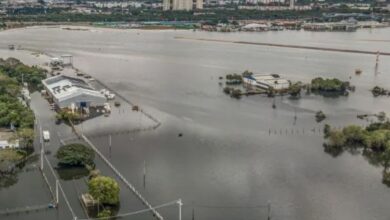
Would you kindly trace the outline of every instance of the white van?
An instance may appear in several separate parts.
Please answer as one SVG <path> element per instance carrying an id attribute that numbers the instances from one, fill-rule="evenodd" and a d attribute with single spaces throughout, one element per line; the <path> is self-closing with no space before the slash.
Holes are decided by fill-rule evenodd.
<path id="1" fill-rule="evenodd" d="M 48 130 L 44 130 L 43 133 L 43 140 L 46 142 L 50 141 L 50 132 Z"/>

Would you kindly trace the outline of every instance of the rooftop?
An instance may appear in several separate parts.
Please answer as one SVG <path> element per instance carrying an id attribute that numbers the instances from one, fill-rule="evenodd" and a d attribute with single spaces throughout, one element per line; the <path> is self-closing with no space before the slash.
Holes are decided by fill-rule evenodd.
<path id="1" fill-rule="evenodd" d="M 104 96 L 95 90 L 87 83 L 83 80 L 78 78 L 71 77 L 69 76 L 59 75 L 44 80 L 42 81 L 48 91 L 60 101 L 60 100 L 72 97 L 81 93 L 86 93 L 90 95 L 99 96 Z"/>
<path id="2" fill-rule="evenodd" d="M 277 81 L 279 84 L 284 83 L 288 83 L 290 82 L 286 79 L 280 77 L 279 75 L 275 74 L 255 74 L 251 76 L 251 78 L 259 82 L 273 82 Z"/>

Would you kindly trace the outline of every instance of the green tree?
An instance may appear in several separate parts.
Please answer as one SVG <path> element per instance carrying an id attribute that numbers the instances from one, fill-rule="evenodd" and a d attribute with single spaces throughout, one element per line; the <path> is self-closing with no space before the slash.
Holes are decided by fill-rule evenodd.
<path id="1" fill-rule="evenodd" d="M 56 155 L 59 161 L 60 166 L 61 165 L 70 166 L 82 166 L 93 165 L 94 161 L 94 155 L 95 157 L 94 151 L 90 148 L 82 144 L 79 144 L 75 143 L 77 144 L 72 144 L 61 146 L 58 151 Z"/>
<path id="2" fill-rule="evenodd" d="M 22 128 L 18 130 L 17 135 L 24 144 L 27 147 L 31 147 L 33 145 L 34 135 L 34 130 L 30 128 Z"/>
<path id="3" fill-rule="evenodd" d="M 119 193 L 120 189 L 118 183 L 113 179 L 109 177 L 103 176 L 97 176 L 99 177 L 92 178 L 88 183 L 89 192 L 96 201 L 97 199 L 100 203 L 108 205 L 117 205 L 119 202 Z"/>
<path id="4" fill-rule="evenodd" d="M 359 126 L 355 125 L 351 125 L 349 126 L 348 126 L 343 129 L 343 133 L 346 139 L 346 142 L 349 144 L 363 144 L 366 138 L 366 134 L 364 130 Z"/>
<path id="5" fill-rule="evenodd" d="M 97 218 L 102 219 L 109 219 L 111 216 L 111 211 L 108 209 L 104 209 L 98 213 Z"/>
<path id="6" fill-rule="evenodd" d="M 346 140 L 345 137 L 341 131 L 335 130 L 331 130 L 329 134 L 329 144 L 330 146 L 340 148 L 344 146 Z"/>
<path id="7" fill-rule="evenodd" d="M 390 141 L 388 141 L 386 145 L 386 149 L 381 155 L 381 160 L 382 160 L 385 171 L 389 168 L 390 162 Z"/>
<path id="8" fill-rule="evenodd" d="M 298 82 L 291 84 L 288 89 L 288 93 L 293 97 L 300 97 L 301 93 L 302 86 L 303 86 L 301 82 Z"/>
<path id="9" fill-rule="evenodd" d="M 376 130 L 368 134 L 365 140 L 365 146 L 374 150 L 381 150 L 385 149 L 385 147 L 388 139 L 389 141 L 390 137 L 390 131 L 386 130 Z"/>

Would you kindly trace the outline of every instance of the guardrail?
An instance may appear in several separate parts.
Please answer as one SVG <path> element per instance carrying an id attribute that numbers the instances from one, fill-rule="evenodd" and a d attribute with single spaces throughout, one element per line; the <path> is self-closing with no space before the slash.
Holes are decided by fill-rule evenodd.
<path id="1" fill-rule="evenodd" d="M 156 216 L 157 219 L 162 220 L 163 220 L 163 218 L 159 212 L 138 192 L 132 184 L 127 181 L 127 180 L 104 156 L 88 139 L 89 138 L 85 137 L 82 133 L 81 137 L 85 140 L 83 141 L 87 142 L 90 146 L 114 172 L 125 185 L 141 200 L 144 205 L 146 205 L 148 209 L 150 209 L 152 213 Z"/>

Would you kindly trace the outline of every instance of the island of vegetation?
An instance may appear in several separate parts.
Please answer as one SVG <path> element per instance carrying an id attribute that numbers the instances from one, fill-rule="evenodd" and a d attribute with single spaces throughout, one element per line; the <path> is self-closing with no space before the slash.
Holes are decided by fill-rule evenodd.
<path id="1" fill-rule="evenodd" d="M 321 110 L 317 112 L 316 112 L 315 116 L 316 120 L 317 123 L 318 121 L 318 123 L 322 121 L 326 118 L 326 116 Z"/>
<path id="2" fill-rule="evenodd" d="M 57 152 L 56 156 L 59 162 L 58 162 L 60 166 L 83 166 L 88 167 L 86 166 L 94 167 L 94 159 L 95 155 L 93 150 L 91 148 L 79 143 L 73 143 L 75 144 L 70 144 L 62 146 L 61 146 Z"/>
<path id="3" fill-rule="evenodd" d="M 390 95 L 390 91 L 381 87 L 377 86 L 375 86 L 371 91 L 374 97 L 383 96 L 388 96 Z"/>
<path id="4" fill-rule="evenodd" d="M 317 78 L 312 79 L 311 83 L 308 88 L 309 88 L 311 92 L 316 93 L 323 95 L 333 95 L 331 94 L 340 95 L 348 95 L 348 90 L 353 90 L 353 87 L 351 87 L 349 82 L 340 80 L 335 78 L 331 79 L 325 79 L 321 77 L 317 77 Z"/>
<path id="5" fill-rule="evenodd" d="M 247 70 L 240 74 L 234 73 L 232 74 L 228 74 L 224 77 L 219 77 L 219 85 L 223 84 L 221 80 L 225 79 L 225 87 L 223 88 L 223 92 L 231 97 L 239 99 L 243 95 L 247 95 L 264 94 L 269 97 L 273 97 L 276 95 L 282 95 L 289 94 L 291 98 L 295 98 L 296 99 L 301 98 L 302 90 L 306 90 L 306 94 L 312 94 L 310 93 L 326 96 L 333 96 L 348 95 L 350 91 L 354 91 L 354 86 L 351 86 L 348 81 L 342 81 L 338 79 L 334 78 L 329 79 L 327 78 L 318 77 L 311 80 L 311 83 L 305 84 L 300 81 L 296 82 L 292 82 L 288 80 L 289 85 L 288 88 L 276 89 L 271 85 L 267 88 L 260 87 L 256 85 L 251 84 L 244 80 L 246 78 L 250 78 L 253 74 L 253 72 Z M 277 79 L 281 77 L 277 74 L 269 74 Z"/>
<path id="6" fill-rule="evenodd" d="M 327 124 L 324 127 L 324 136 L 327 141 L 324 145 L 326 152 L 334 156 L 337 156 L 345 150 L 353 152 L 360 152 L 367 158 L 369 162 L 377 166 L 379 165 L 383 166 L 383 175 L 382 182 L 390 187 L 390 121 L 385 121 L 383 122 L 376 122 L 371 124 L 365 128 L 355 125 L 349 125 L 341 130 L 333 128 Z"/>

